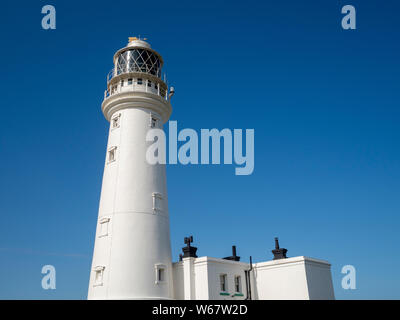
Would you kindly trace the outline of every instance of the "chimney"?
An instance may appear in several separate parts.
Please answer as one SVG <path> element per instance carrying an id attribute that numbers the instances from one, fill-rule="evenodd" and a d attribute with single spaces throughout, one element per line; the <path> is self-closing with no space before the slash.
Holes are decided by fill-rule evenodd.
<path id="1" fill-rule="evenodd" d="M 236 247 L 234 244 L 232 247 L 232 256 L 226 257 L 222 259 L 236 261 L 240 261 L 240 257 L 236 255 Z"/>
<path id="2" fill-rule="evenodd" d="M 287 258 L 286 254 L 288 250 L 285 248 L 280 248 L 279 245 L 278 237 L 275 237 L 275 250 L 272 250 L 272 252 L 274 256 L 273 260 L 283 259 Z"/>
<path id="3" fill-rule="evenodd" d="M 190 246 L 193 241 L 193 236 L 189 236 L 184 238 L 184 242 L 186 245 L 187 246 L 182 248 L 183 254 L 182 258 L 192 257 L 197 258 L 196 251 L 197 253 L 197 247 Z"/>

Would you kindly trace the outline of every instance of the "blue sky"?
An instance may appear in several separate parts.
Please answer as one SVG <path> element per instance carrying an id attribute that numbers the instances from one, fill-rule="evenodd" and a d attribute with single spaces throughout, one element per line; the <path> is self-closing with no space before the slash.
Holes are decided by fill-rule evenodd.
<path id="1" fill-rule="evenodd" d="M 236 176 L 232 165 L 172 165 L 167 167 L 172 250 L 174 261 L 178 258 L 185 236 L 192 234 L 200 256 L 223 257 L 229 255 L 233 243 L 245 262 L 251 254 L 254 261 L 271 260 L 275 235 L 291 256 L 303 255 L 331 261 L 336 299 L 399 299 L 399 229 L 400 225 L 399 74 L 399 3 L 394 1 L 200 1 L 115 1 L 41 1 L 7 2 L 2 5 L 1 52 L 2 124 L 0 128 L 1 166 L 0 299 L 86 299 L 108 129 L 108 124 L 99 110 L 115 51 L 126 45 L 128 36 L 146 36 L 153 47 L 162 54 L 170 83 L 176 88 L 171 119 L 178 121 L 178 129 L 225 128 L 255 128 L 255 170 L 251 176 Z M 355 5 L 357 12 L 357 31 L 341 29 L 341 7 L 347 4 Z M 53 4 L 57 11 L 57 30 L 41 29 L 41 7 L 46 4 Z M 41 289 L 41 267 L 47 264 L 55 265 L 57 272 L 57 290 Z M 357 290 L 341 289 L 341 268 L 349 263 L 357 270 Z"/>

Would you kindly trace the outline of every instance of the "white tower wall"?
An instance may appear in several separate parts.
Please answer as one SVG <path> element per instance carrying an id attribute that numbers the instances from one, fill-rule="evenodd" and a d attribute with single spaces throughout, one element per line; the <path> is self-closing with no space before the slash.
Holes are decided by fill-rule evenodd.
<path id="1" fill-rule="evenodd" d="M 167 120 L 171 112 L 170 102 L 153 89 L 158 80 L 158 87 L 166 86 L 159 78 L 143 73 L 137 74 L 131 72 L 125 75 L 116 74 L 115 79 L 111 79 L 108 89 L 110 93 L 103 102 L 102 109 L 105 116 L 110 122 L 110 127 L 101 193 L 94 251 L 89 286 L 88 299 L 169 299 L 173 298 L 171 255 L 168 206 L 165 165 L 152 165 L 146 162 L 146 151 L 151 142 L 146 142 L 146 133 L 153 127 L 162 128 L 162 124 Z M 128 85 L 128 79 L 137 80 L 140 76 L 143 84 Z M 152 82 L 153 86 L 147 88 L 148 79 Z M 121 88 L 122 79 L 125 85 Z"/>

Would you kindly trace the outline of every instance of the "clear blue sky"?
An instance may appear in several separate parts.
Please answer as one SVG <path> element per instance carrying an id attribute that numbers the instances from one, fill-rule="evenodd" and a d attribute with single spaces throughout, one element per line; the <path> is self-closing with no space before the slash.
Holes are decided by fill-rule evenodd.
<path id="1" fill-rule="evenodd" d="M 2 3 L 0 32 L 1 46 L 0 56 L 2 75 L 0 82 L 2 121 L 0 128 L 1 165 L 0 196 L 1 227 L 0 238 L 0 298 L 77 299 L 86 298 L 108 130 L 108 124 L 99 110 L 114 52 L 125 45 L 129 36 L 141 35 L 149 38 L 152 47 L 162 54 L 169 79 L 176 89 L 171 120 L 177 120 L 179 129 L 186 128 L 255 128 L 255 170 L 251 176 L 234 176 L 234 166 L 167 166 L 173 258 L 177 260 L 185 236 L 193 234 L 199 255 L 222 257 L 229 255 L 233 243 L 245 262 L 251 254 L 255 262 L 272 259 L 273 239 L 277 235 L 290 256 L 304 255 L 331 261 L 336 298 L 341 299 L 399 298 L 400 157 L 399 142 L 400 58 L 399 33 L 399 1 L 296 1 L 114 1 L 31 1 Z M 46 4 L 55 5 L 57 12 L 57 29 L 52 31 L 41 30 L 41 7 Z M 357 272 L 357 290 L 346 291 L 341 288 L 341 267 L 348 264 L 355 265 Z M 357 30 L 345 31 L 341 28 L 341 6 L 353 4 L 357 11 Z M 47 264 L 55 265 L 57 272 L 57 289 L 45 291 L 41 288 L 41 267 Z"/>

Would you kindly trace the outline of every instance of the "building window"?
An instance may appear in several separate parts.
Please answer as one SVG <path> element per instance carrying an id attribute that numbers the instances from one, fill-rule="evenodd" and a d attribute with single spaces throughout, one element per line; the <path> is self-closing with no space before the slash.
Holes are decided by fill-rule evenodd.
<path id="1" fill-rule="evenodd" d="M 132 78 L 131 78 L 129 79 L 128 80 L 128 85 L 132 85 Z"/>
<path id="2" fill-rule="evenodd" d="M 165 283 L 166 281 L 166 266 L 161 264 L 157 264 L 156 266 L 155 264 L 155 276 L 156 278 L 155 283 L 157 284 L 161 283 Z"/>
<path id="3" fill-rule="evenodd" d="M 103 237 L 108 235 L 108 229 L 110 218 L 102 218 L 99 222 L 100 226 L 99 227 L 99 237 Z"/>
<path id="4" fill-rule="evenodd" d="M 116 151 L 117 147 L 115 146 L 111 148 L 108 151 L 108 161 L 109 163 L 115 161 L 116 157 Z"/>
<path id="5" fill-rule="evenodd" d="M 220 277 L 220 289 L 222 292 L 226 292 L 227 290 L 227 275 L 225 274 L 221 274 Z"/>
<path id="6" fill-rule="evenodd" d="M 151 81 L 149 79 L 148 81 L 148 87 L 151 87 L 152 85 Z"/>
<path id="7" fill-rule="evenodd" d="M 112 126 L 112 129 L 120 127 L 120 118 L 121 114 L 120 113 L 118 114 L 113 117 L 112 118 L 111 122 Z"/>
<path id="8" fill-rule="evenodd" d="M 240 293 L 242 292 L 241 283 L 241 277 L 239 276 L 235 276 L 235 291 L 236 293 Z"/>
<path id="9" fill-rule="evenodd" d="M 142 85 L 142 80 L 143 82 L 142 78 L 138 78 L 137 83 L 138 85 Z"/>
<path id="10" fill-rule="evenodd" d="M 124 80 L 121 80 L 121 87 L 125 86 L 124 85 Z"/>
<path id="11" fill-rule="evenodd" d="M 163 199 L 162 194 L 158 193 L 154 193 L 152 194 L 153 200 L 153 213 L 156 213 L 158 211 L 162 211 L 162 201 Z"/>
<path id="12" fill-rule="evenodd" d="M 156 84 L 154 85 L 156 90 L 158 90 L 158 83 L 154 83 Z"/>
<path id="13" fill-rule="evenodd" d="M 103 276 L 105 267 L 103 266 L 98 266 L 94 268 L 94 286 L 99 286 L 103 285 Z"/>

